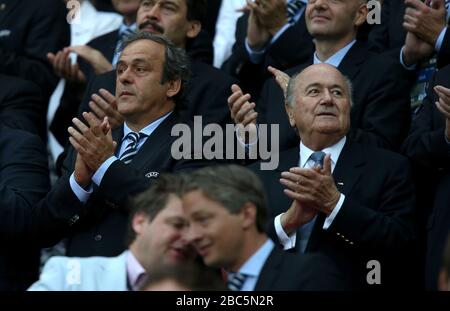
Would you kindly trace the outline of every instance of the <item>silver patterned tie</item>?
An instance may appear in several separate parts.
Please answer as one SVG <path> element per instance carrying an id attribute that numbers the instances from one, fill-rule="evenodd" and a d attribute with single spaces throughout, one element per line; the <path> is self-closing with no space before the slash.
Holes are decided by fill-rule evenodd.
<path id="1" fill-rule="evenodd" d="M 227 284 L 228 288 L 232 291 L 239 291 L 242 289 L 243 285 L 244 284 L 247 277 L 245 274 L 240 273 L 236 273 L 231 277 L 229 277 Z"/>
<path id="2" fill-rule="evenodd" d="M 140 140 L 141 139 L 147 135 L 140 133 L 131 132 L 124 138 L 129 141 L 130 141 L 128 144 L 120 157 L 120 159 L 123 163 L 127 164 L 131 162 L 138 151 L 137 147 Z"/>
<path id="3" fill-rule="evenodd" d="M 294 24 L 295 22 L 295 17 L 297 14 L 303 7 L 305 5 L 303 1 L 299 0 L 294 0 L 287 3 L 287 17 L 289 24 Z"/>

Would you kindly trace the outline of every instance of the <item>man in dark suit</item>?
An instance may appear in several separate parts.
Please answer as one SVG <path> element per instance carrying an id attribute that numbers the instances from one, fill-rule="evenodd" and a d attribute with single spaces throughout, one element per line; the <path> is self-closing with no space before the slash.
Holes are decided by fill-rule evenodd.
<path id="1" fill-rule="evenodd" d="M 355 40 L 358 27 L 365 21 L 367 14 L 367 8 L 364 0 L 353 0 L 326 4 L 325 1 L 309 2 L 306 8 L 305 15 L 308 30 L 315 39 L 316 51 L 306 63 L 287 71 L 289 75 L 297 73 L 311 64 L 327 63 L 336 67 L 353 82 L 354 104 L 351 111 L 351 130 L 349 135 L 357 141 L 396 150 L 408 133 L 410 121 L 409 86 L 406 78 L 408 74 L 398 61 L 387 59 L 369 51 L 367 46 L 362 42 Z M 283 92 L 286 88 L 288 78 L 283 81 L 281 72 L 271 68 L 277 79 L 269 79 L 264 85 L 260 100 L 256 104 L 248 102 L 251 96 L 244 95 L 240 87 L 234 86 L 229 101 L 232 116 L 236 123 L 278 124 L 279 128 L 279 150 L 285 150 L 298 144 L 298 136 L 295 130 L 290 127 L 285 110 L 285 101 Z M 320 16 L 326 16 L 325 22 Z"/>
<path id="2" fill-rule="evenodd" d="M 289 82 L 287 97 L 287 107 L 290 123 L 297 128 L 301 139 L 300 145 L 280 154 L 280 166 L 278 170 L 264 171 L 254 166 L 263 181 L 268 198 L 270 215 L 276 216 L 269 233 L 287 249 L 296 248 L 301 252 L 318 252 L 328 255 L 338 263 L 344 273 L 351 276 L 354 288 L 376 288 L 382 286 L 390 287 L 400 281 L 412 285 L 403 278 L 403 272 L 411 278 L 415 277 L 411 271 L 403 271 L 409 263 L 405 260 L 414 237 L 413 211 L 415 202 L 408 161 L 400 156 L 389 151 L 354 142 L 347 136 L 350 126 L 350 111 L 351 99 L 350 84 L 335 67 L 324 64 L 309 66 Z M 381 265 L 381 274 L 370 274 L 371 260 L 377 260 L 376 265 Z"/>
<path id="3" fill-rule="evenodd" d="M 422 107 L 413 123 L 410 134 L 403 145 L 402 152 L 413 161 L 415 165 L 418 188 L 423 199 L 421 200 L 422 218 L 428 219 L 427 233 L 428 237 L 425 278 L 427 289 L 437 290 L 437 280 L 443 251 L 450 226 L 450 215 L 448 205 L 449 200 L 450 172 L 450 166 L 449 162 L 450 156 L 450 102 L 449 98 L 450 94 L 450 66 L 447 66 L 435 73 L 430 82 L 427 91 L 427 96 L 423 102 Z"/>
<path id="4" fill-rule="evenodd" d="M 265 80 L 270 77 L 267 71 L 268 65 L 284 70 L 306 62 L 314 50 L 312 38 L 306 27 L 304 10 L 307 2 L 306 0 L 273 0 L 275 1 L 255 2 L 247 7 L 247 13 L 237 20 L 235 40 L 231 57 L 222 65 L 222 70 L 235 77 L 241 82 L 241 86 L 254 96 L 258 96 Z"/>
<path id="5" fill-rule="evenodd" d="M 22 79 L 0 74 L 0 85 L 3 85 L 0 89 L 0 123 L 11 128 L 22 129 L 41 136 L 42 138 L 45 137 L 45 106 L 43 96 L 41 92 L 37 86 L 31 82 Z"/>
<path id="6" fill-rule="evenodd" d="M 234 165 L 203 168 L 192 173 L 184 175 L 185 185 L 182 199 L 183 207 L 189 222 L 187 238 L 194 246 L 202 257 L 205 264 L 212 267 L 225 269 L 228 276 L 228 285 L 230 290 L 258 291 L 281 290 L 344 290 L 345 276 L 339 274 L 332 260 L 322 255 L 316 255 L 310 254 L 301 256 L 284 252 L 276 247 L 264 231 L 267 213 L 264 193 L 262 183 L 255 174 L 243 167 Z"/>
<path id="7" fill-rule="evenodd" d="M 2 0 L 0 3 L 0 45 L 0 73 L 18 77 L 31 81 L 38 85 L 45 96 L 49 98 L 59 79 L 53 74 L 51 66 L 47 63 L 46 54 L 49 52 L 54 52 L 58 51 L 69 44 L 70 40 L 70 31 L 69 26 L 66 20 L 66 10 L 63 1 L 46 0 L 38 2 L 31 0 Z"/>
<path id="8" fill-rule="evenodd" d="M 203 116 L 203 123 L 217 123 L 223 125 L 229 121 L 229 113 L 226 103 L 226 99 L 229 89 L 234 81 L 231 77 L 195 58 L 189 58 L 192 75 L 186 92 L 188 96 L 185 106 L 185 114 L 190 120 L 194 114 Z M 189 40 L 195 38 L 199 33 L 201 29 L 200 21 L 196 19 L 201 13 L 204 7 L 204 3 L 200 2 L 181 0 L 174 0 L 167 5 L 176 9 L 172 15 L 177 18 L 169 18 L 161 11 L 165 9 L 161 5 L 146 1 L 142 1 L 137 14 L 137 23 L 139 32 L 145 32 L 163 34 L 181 48 L 185 48 Z M 90 82 L 85 93 L 85 96 L 80 108 L 81 111 L 93 110 L 101 118 L 106 114 L 103 107 L 114 107 L 114 96 L 104 95 L 98 92 L 102 88 L 110 92 L 115 89 L 115 70 L 110 72 L 100 75 Z M 59 141 L 63 143 L 67 140 L 66 133 L 62 129 L 68 126 L 67 122 L 74 116 L 67 116 L 59 126 L 54 125 L 52 129 Z M 186 29 L 182 33 L 180 29 Z"/>
<path id="9" fill-rule="evenodd" d="M 153 35 L 143 32 L 128 38 L 118 63 L 116 88 L 118 112 L 124 117 L 125 123 L 111 132 L 106 120 L 99 120 L 91 113 L 86 113 L 82 116 L 87 120 L 88 126 L 77 119 L 69 130 L 71 144 L 76 148 L 69 148 L 63 167 L 63 175 L 42 203 L 49 211 L 49 223 L 48 230 L 55 242 L 65 235 L 69 236 L 67 256 L 116 256 L 125 249 L 124 241 L 128 209 L 126 204 L 127 198 L 145 189 L 153 178 L 157 178 L 161 172 L 171 172 L 193 167 L 197 164 L 174 159 L 171 149 L 172 142 L 177 138 L 171 136 L 172 127 L 179 122 L 177 107 L 183 100 L 183 90 L 187 76 L 187 61 L 184 51 L 176 47 L 163 37 Z"/>
<path id="10" fill-rule="evenodd" d="M 40 229 L 36 217 L 34 205 L 46 195 L 50 187 L 46 150 L 41 140 L 37 136 L 21 130 L 11 129 L 4 126 L 0 120 L 0 144 L 1 148 L 0 157 L 0 239 L 2 246 L 0 253 L 0 290 L 24 290 L 37 278 L 39 265 L 40 251 L 38 242 L 35 238 Z"/>

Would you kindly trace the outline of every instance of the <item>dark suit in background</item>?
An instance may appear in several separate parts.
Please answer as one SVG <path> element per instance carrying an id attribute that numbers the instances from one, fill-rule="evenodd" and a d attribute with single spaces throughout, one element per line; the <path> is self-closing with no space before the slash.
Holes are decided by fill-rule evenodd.
<path id="1" fill-rule="evenodd" d="M 47 157 L 45 148 L 39 137 L 23 131 L 8 129 L 0 124 L 0 239 L 2 246 L 0 253 L 0 290 L 24 290 L 37 279 L 40 254 L 39 243 L 36 239 L 40 230 L 39 221 L 36 217 L 35 203 L 45 196 L 50 187 L 49 174 L 47 164 Z"/>
<path id="2" fill-rule="evenodd" d="M 47 52 L 57 52 L 70 44 L 70 29 L 66 19 L 67 12 L 63 1 L 45 0 L 41 1 L 25 0 L 1 0 L 0 3 L 5 4 L 5 9 L 0 12 L 0 73 L 19 77 L 33 82 L 39 86 L 43 94 L 48 97 L 51 95 L 59 80 L 57 76 L 53 74 L 53 70 L 46 57 Z"/>
<path id="3" fill-rule="evenodd" d="M 338 67 L 342 74 L 349 78 L 353 85 L 353 105 L 351 109 L 351 124 L 350 137 L 356 141 L 390 149 L 397 149 L 403 141 L 409 130 L 410 122 L 409 83 L 406 78 L 408 73 L 403 69 L 399 63 L 382 57 L 370 51 L 364 43 L 357 41 L 347 53 Z M 284 93 L 273 78 L 265 83 L 260 99 L 256 104 L 256 109 L 259 113 L 258 124 L 279 124 L 280 133 L 279 140 L 280 151 L 294 147 L 298 145 L 298 136 L 289 123 L 284 104 Z M 314 62 L 311 56 L 309 62 L 286 71 L 291 76 L 299 72 Z"/>
<path id="4" fill-rule="evenodd" d="M 413 123 L 410 134 L 403 145 L 403 153 L 413 161 L 415 170 L 415 177 L 418 187 L 420 214 L 422 226 L 428 236 L 425 278 L 427 289 L 437 290 L 437 278 L 440 267 L 447 236 L 450 226 L 449 192 L 450 186 L 450 146 L 445 139 L 445 118 L 438 110 L 434 103 L 439 99 L 433 88 L 438 85 L 450 88 L 450 66 L 446 66 L 434 75 L 428 85 L 427 96 L 424 100 L 421 110 Z M 428 218 L 428 224 L 425 223 Z"/>
<path id="5" fill-rule="evenodd" d="M 45 123 L 45 105 L 44 100 L 40 90 L 36 85 L 28 81 L 22 79 L 0 74 L 0 123 L 11 128 L 22 129 L 41 136 L 41 137 L 45 137 L 45 132 L 46 128 Z"/>
<path id="6" fill-rule="evenodd" d="M 304 13 L 295 24 L 287 29 L 268 49 L 262 62 L 258 64 L 253 64 L 249 59 L 248 53 L 245 47 L 245 40 L 247 36 L 247 27 L 249 14 L 246 14 L 238 19 L 237 24 L 235 37 L 236 41 L 233 47 L 232 54 L 226 62 L 222 66 L 222 70 L 235 77 L 240 81 L 241 88 L 252 95 L 255 100 L 258 96 L 265 80 L 272 76 L 266 69 L 269 65 L 281 70 L 285 70 L 289 68 L 303 63 L 307 61 L 313 53 L 314 49 L 312 38 L 307 30 Z"/>
<path id="7" fill-rule="evenodd" d="M 409 269 L 411 262 L 407 262 L 415 234 L 413 214 L 415 205 L 414 187 L 411 181 L 409 165 L 406 159 L 389 151 L 351 142 L 347 140 L 334 170 L 333 175 L 338 190 L 345 195 L 345 201 L 330 227 L 326 230 L 322 229 L 325 218 L 325 214 L 319 213 L 306 248 L 306 253 L 313 252 L 323 253 L 333 259 L 345 275 L 351 278 L 353 287 L 357 289 L 370 288 L 366 281 L 366 276 L 369 271 L 366 267 L 368 261 L 375 259 L 379 261 L 382 267 L 381 277 L 382 287 L 414 285 L 418 271 Z M 284 187 L 279 181 L 281 173 L 299 165 L 299 147 L 287 150 L 280 154 L 280 164 L 278 169 L 272 171 L 259 169 L 259 162 L 250 166 L 260 177 L 263 182 L 269 204 L 269 214 L 272 218 L 286 211 L 292 202 L 283 192 Z M 278 243 L 272 220 L 269 229 L 269 235 Z M 380 287 L 375 285 L 371 288 Z"/>

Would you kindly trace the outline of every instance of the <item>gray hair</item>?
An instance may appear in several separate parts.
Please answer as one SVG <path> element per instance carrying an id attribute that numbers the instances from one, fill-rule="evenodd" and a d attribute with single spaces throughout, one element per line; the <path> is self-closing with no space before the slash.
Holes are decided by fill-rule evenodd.
<path id="1" fill-rule="evenodd" d="M 305 70 L 309 68 L 309 66 L 289 79 L 289 82 L 287 87 L 286 96 L 285 100 L 287 105 L 291 107 L 295 107 L 296 96 L 296 92 L 295 92 L 298 81 L 300 76 Z M 354 106 L 353 105 L 353 85 L 350 79 L 341 73 L 344 79 L 349 96 L 350 107 Z"/>
<path id="2" fill-rule="evenodd" d="M 185 100 L 185 90 L 186 86 L 189 81 L 190 73 L 189 63 L 187 55 L 184 49 L 176 47 L 169 39 L 161 35 L 153 34 L 145 32 L 138 32 L 132 34 L 125 39 L 120 46 L 118 52 L 122 53 L 124 49 L 134 42 L 141 40 L 149 40 L 160 44 L 165 47 L 165 58 L 161 78 L 161 84 L 165 83 L 169 81 L 181 80 L 181 87 L 179 92 L 172 97 L 178 109 L 182 105 Z"/>
<path id="3" fill-rule="evenodd" d="M 256 219 L 256 225 L 259 232 L 264 232 L 266 222 L 267 212 L 265 192 L 262 183 L 255 173 L 246 168 L 236 165 L 222 165 L 203 168 L 188 174 L 183 175 L 184 185 L 184 193 L 197 190 L 202 191 L 208 198 L 221 204 L 232 214 L 238 213 L 245 203 L 253 203 L 256 207 L 257 212 Z"/>

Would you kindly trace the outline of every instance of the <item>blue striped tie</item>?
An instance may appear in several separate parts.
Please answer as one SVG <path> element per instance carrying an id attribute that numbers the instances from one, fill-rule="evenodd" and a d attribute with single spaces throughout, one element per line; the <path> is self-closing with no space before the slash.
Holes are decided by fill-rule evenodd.
<path id="1" fill-rule="evenodd" d="M 121 161 L 125 164 L 127 164 L 131 162 L 136 154 L 137 154 L 138 150 L 137 148 L 139 140 L 146 136 L 145 134 L 139 133 L 131 132 L 124 138 L 131 142 L 126 146 L 126 147 L 120 158 Z"/>
<path id="2" fill-rule="evenodd" d="M 242 289 L 243 285 L 244 284 L 247 277 L 245 274 L 239 273 L 237 273 L 230 277 L 229 278 L 227 284 L 228 288 L 232 291 L 239 291 Z"/>
<path id="3" fill-rule="evenodd" d="M 295 17 L 298 13 L 303 7 L 305 5 L 303 1 L 299 0 L 294 0 L 287 3 L 287 15 L 288 23 L 290 24 L 294 24 L 295 22 Z"/>
<path id="4" fill-rule="evenodd" d="M 323 165 L 324 159 L 326 155 L 323 151 L 319 151 L 311 154 L 310 159 L 314 161 L 314 167 L 318 167 L 323 168 Z"/>

